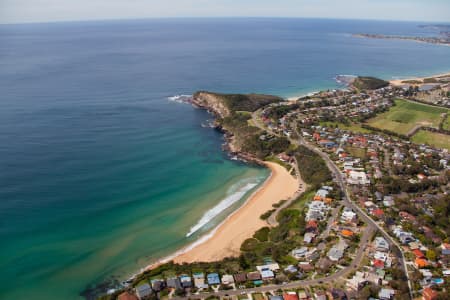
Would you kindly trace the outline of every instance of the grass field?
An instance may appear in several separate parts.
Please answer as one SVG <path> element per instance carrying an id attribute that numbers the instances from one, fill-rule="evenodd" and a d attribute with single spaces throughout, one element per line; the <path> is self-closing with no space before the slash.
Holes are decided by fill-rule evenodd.
<path id="1" fill-rule="evenodd" d="M 450 130 L 450 116 L 448 116 L 444 122 L 443 125 L 443 129 L 448 130 Z"/>
<path id="2" fill-rule="evenodd" d="M 417 126 L 425 126 L 438 128 L 439 123 L 442 119 L 442 114 L 448 112 L 449 110 L 445 108 L 435 107 L 428 105 L 397 99 L 395 101 L 396 105 L 392 107 L 389 111 L 379 115 L 373 119 L 369 120 L 368 124 L 374 127 L 406 135 L 412 131 Z"/>
<path id="3" fill-rule="evenodd" d="M 411 139 L 412 142 L 420 144 L 427 144 L 436 147 L 450 150 L 450 136 L 444 134 L 431 132 L 423 130 L 419 130 Z"/>

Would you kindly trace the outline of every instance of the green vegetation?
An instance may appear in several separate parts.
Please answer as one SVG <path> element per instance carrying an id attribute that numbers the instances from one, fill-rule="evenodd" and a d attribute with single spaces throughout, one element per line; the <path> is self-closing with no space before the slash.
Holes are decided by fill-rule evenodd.
<path id="1" fill-rule="evenodd" d="M 265 242 L 268 241 L 270 229 L 269 227 L 264 227 L 255 232 L 255 233 L 253 237 L 259 241 L 261 242 Z"/>
<path id="2" fill-rule="evenodd" d="M 256 293 L 252 294 L 252 296 L 253 300 L 265 300 L 265 296 L 264 298 L 263 294 L 259 293 Z"/>
<path id="3" fill-rule="evenodd" d="M 232 112 L 241 111 L 247 111 L 252 112 L 262 107 L 272 103 L 283 101 L 283 99 L 279 97 L 270 95 L 254 94 L 223 94 L 219 93 L 205 92 L 219 98 L 223 104 Z M 194 98 L 195 96 L 202 92 L 198 92 L 194 94 Z"/>
<path id="4" fill-rule="evenodd" d="M 354 87 L 360 90 L 372 90 L 381 88 L 385 87 L 389 85 L 389 82 L 373 77 L 364 77 L 358 76 L 352 84 Z"/>
<path id="5" fill-rule="evenodd" d="M 261 220 L 267 220 L 272 214 L 273 213 L 277 210 L 276 209 L 272 209 L 262 214 L 260 217 Z"/>
<path id="6" fill-rule="evenodd" d="M 299 146 L 295 152 L 302 178 L 305 182 L 312 186 L 313 189 L 319 187 L 324 183 L 332 179 L 331 173 L 323 159 L 319 155 L 314 152 L 303 146 Z"/>
<path id="7" fill-rule="evenodd" d="M 442 129 L 449 131 L 450 131 L 450 117 L 448 116 L 447 115 L 442 125 Z"/>
<path id="8" fill-rule="evenodd" d="M 340 122 L 320 122 L 320 125 L 326 127 L 334 128 L 338 128 L 342 130 L 346 130 L 354 132 L 358 132 L 364 134 L 373 132 L 371 130 L 361 127 L 359 124 L 355 123 L 349 123 L 348 125 Z"/>
<path id="9" fill-rule="evenodd" d="M 292 167 L 290 164 L 280 160 L 277 156 L 273 155 L 267 157 L 263 160 L 276 163 L 282 166 L 288 171 L 290 171 Z"/>
<path id="10" fill-rule="evenodd" d="M 261 159 L 271 155 L 283 152 L 290 146 L 290 142 L 286 137 L 270 136 L 264 135 L 264 139 L 261 135 L 256 134 L 249 137 L 247 141 L 243 144 L 242 149 L 244 151 L 252 154 Z"/>
<path id="11" fill-rule="evenodd" d="M 316 191 L 315 189 L 308 189 L 303 193 L 295 200 L 290 204 L 289 208 L 298 210 L 303 211 L 307 202 L 308 201 L 312 199 L 313 199 L 314 195 L 315 195 Z"/>
<path id="12" fill-rule="evenodd" d="M 366 157 L 366 150 L 364 148 L 354 147 L 345 147 L 345 151 L 347 151 L 351 156 L 363 159 L 367 158 Z"/>
<path id="13" fill-rule="evenodd" d="M 290 143 L 287 138 L 268 135 L 257 127 L 249 126 L 248 120 L 251 119 L 251 115 L 247 112 L 243 112 L 239 111 L 234 113 L 227 117 L 218 120 L 218 122 L 222 127 L 233 134 L 235 145 L 243 151 L 251 154 L 261 159 L 283 152 L 290 147 Z M 281 162 L 275 161 L 281 164 Z"/>
<path id="14" fill-rule="evenodd" d="M 386 130 L 404 135 L 407 135 L 414 130 L 415 127 L 420 126 L 425 126 L 438 128 L 442 118 L 441 114 L 448 112 L 448 109 L 436 107 L 419 103 L 398 99 L 397 99 L 394 106 L 387 112 L 383 113 L 372 119 L 367 123 L 371 126 L 382 130 Z"/>
<path id="15" fill-rule="evenodd" d="M 419 130 L 411 139 L 412 142 L 419 144 L 425 144 L 440 148 L 446 149 L 450 150 L 450 136 L 445 134 L 423 130 Z"/>

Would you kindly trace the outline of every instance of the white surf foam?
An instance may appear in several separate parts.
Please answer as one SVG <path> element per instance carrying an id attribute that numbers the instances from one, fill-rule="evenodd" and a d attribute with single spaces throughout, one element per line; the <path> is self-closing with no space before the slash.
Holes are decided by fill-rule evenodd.
<path id="1" fill-rule="evenodd" d="M 191 95 L 179 94 L 181 95 L 177 95 L 166 98 L 170 101 L 180 103 L 184 103 L 189 102 L 189 101 L 192 97 L 192 95 Z"/>
<path id="2" fill-rule="evenodd" d="M 253 182 L 251 183 L 247 183 L 243 186 L 237 189 L 237 191 L 233 191 L 233 186 L 230 190 L 231 194 L 228 196 L 215 206 L 206 212 L 202 217 L 195 225 L 191 227 L 189 232 L 186 235 L 187 238 L 202 228 L 210 222 L 221 213 L 235 203 L 242 199 L 243 196 L 249 191 L 258 185 L 258 183 Z"/>

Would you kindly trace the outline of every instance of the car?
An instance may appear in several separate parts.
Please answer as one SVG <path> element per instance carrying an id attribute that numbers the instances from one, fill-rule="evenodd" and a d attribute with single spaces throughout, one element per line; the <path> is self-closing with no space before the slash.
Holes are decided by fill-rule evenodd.
<path id="1" fill-rule="evenodd" d="M 323 281 L 321 280 L 320 279 L 319 284 L 323 284 Z"/>

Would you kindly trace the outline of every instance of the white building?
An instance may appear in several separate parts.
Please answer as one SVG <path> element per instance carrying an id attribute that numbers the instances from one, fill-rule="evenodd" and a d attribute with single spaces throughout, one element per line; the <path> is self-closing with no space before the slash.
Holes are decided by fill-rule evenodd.
<path id="1" fill-rule="evenodd" d="M 351 170 L 347 179 L 347 181 L 349 184 L 358 185 L 366 185 L 370 184 L 370 180 L 368 178 L 366 173 L 362 171 L 357 171 Z"/>

